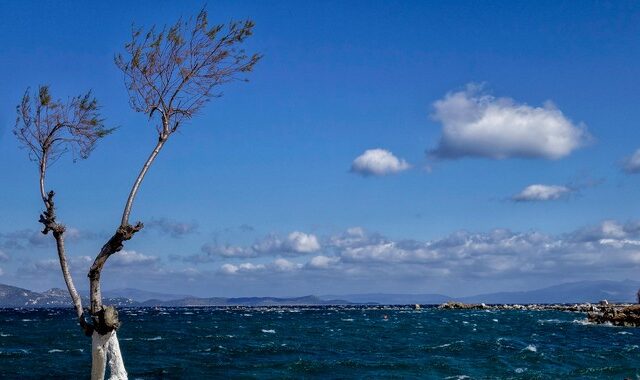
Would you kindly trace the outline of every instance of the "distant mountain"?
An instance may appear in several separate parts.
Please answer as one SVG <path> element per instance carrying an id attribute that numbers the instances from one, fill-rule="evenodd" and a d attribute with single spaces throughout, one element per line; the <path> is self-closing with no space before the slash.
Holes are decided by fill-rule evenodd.
<path id="1" fill-rule="evenodd" d="M 640 287 L 640 281 L 626 280 L 622 281 L 587 281 L 568 283 L 530 291 L 490 293 L 466 297 L 451 297 L 439 294 L 393 294 L 377 293 L 296 297 L 288 298 L 266 297 L 249 297 L 229 298 L 221 297 L 203 298 L 144 291 L 136 289 L 122 289 L 105 292 L 104 303 L 119 306 L 166 306 L 170 307 L 189 306 L 283 306 L 361 304 L 384 304 L 389 305 L 412 304 L 439 304 L 452 300 L 470 303 L 505 304 L 556 303 L 569 303 L 596 302 L 605 299 L 611 302 L 635 302 L 636 293 Z M 66 290 L 53 289 L 40 293 L 16 287 L 0 284 L 0 308 L 72 307 L 71 301 Z M 83 296 L 83 302 L 88 306 L 88 299 Z"/>
<path id="2" fill-rule="evenodd" d="M 135 289 L 123 289 L 105 293 L 104 303 L 119 306 L 141 307 L 150 306 L 165 306 L 169 307 L 190 306 L 256 306 L 315 305 L 340 304 L 348 304 L 349 302 L 341 300 L 324 300 L 314 296 L 295 297 L 291 298 L 259 297 L 225 298 L 221 297 L 203 298 L 148 292 Z M 66 290 L 56 288 L 40 293 L 16 287 L 0 284 L 0 308 L 35 308 L 72 307 L 71 299 Z M 89 304 L 88 298 L 82 297 L 85 305 Z M 151 296 L 161 297 L 154 299 L 144 299 Z M 133 297 L 146 300 L 137 301 Z"/>
<path id="3" fill-rule="evenodd" d="M 464 297 L 454 297 L 438 294 L 391 294 L 381 293 L 359 294 L 335 295 L 321 296 L 322 299 L 337 298 L 356 303 L 397 304 L 440 304 L 452 300 L 470 303 L 505 304 L 554 303 L 565 303 L 598 302 L 605 299 L 611 302 L 636 302 L 636 293 L 640 287 L 640 282 L 629 280 L 621 281 L 585 281 L 569 283 L 528 291 L 490 293 Z"/>
<path id="4" fill-rule="evenodd" d="M 67 307 L 71 307 L 72 303 L 71 299 L 66 290 L 54 288 L 41 293 L 35 292 L 12 286 L 0 284 L 0 308 L 44 308 Z M 127 306 L 132 305 L 132 301 L 125 298 L 105 298 L 105 303 L 120 306 Z M 89 302 L 88 298 L 83 298 L 83 301 L 87 306 Z"/>
<path id="5" fill-rule="evenodd" d="M 287 298 L 265 297 L 252 297 L 230 298 L 215 297 L 211 298 L 200 298 L 194 297 L 167 301 L 151 300 L 140 303 L 140 306 L 170 306 L 174 307 L 181 306 L 292 306 L 315 305 L 325 305 L 348 304 L 351 302 L 340 300 L 324 300 L 314 296 L 306 296 L 302 297 Z"/>
<path id="6" fill-rule="evenodd" d="M 611 302 L 636 302 L 636 294 L 640 286 L 640 282 L 631 280 L 615 281 L 586 281 L 567 283 L 530 291 L 514 292 L 504 292 L 485 294 L 459 298 L 460 301 L 470 303 L 507 304 L 520 303 L 571 303 L 590 302 L 594 303 L 605 299 Z"/>
<path id="7" fill-rule="evenodd" d="M 366 294 L 329 295 L 320 296 L 322 300 L 341 299 L 354 303 L 367 304 L 405 305 L 403 304 L 440 304 L 451 300 L 452 298 L 448 296 L 439 294 L 398 294 L 376 293 L 370 293 Z"/>
<path id="8" fill-rule="evenodd" d="M 131 288 L 123 288 L 119 289 L 115 289 L 101 292 L 105 297 L 114 298 L 125 298 L 130 299 L 137 302 L 142 302 L 150 300 L 155 300 L 166 301 L 189 298 L 193 298 L 193 296 L 189 295 L 170 294 L 164 293 L 147 291 Z"/>

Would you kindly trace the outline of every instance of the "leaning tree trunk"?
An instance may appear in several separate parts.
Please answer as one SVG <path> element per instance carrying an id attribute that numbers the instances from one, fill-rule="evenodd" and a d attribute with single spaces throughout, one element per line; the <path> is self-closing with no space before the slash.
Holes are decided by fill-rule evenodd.
<path id="1" fill-rule="evenodd" d="M 116 309 L 112 306 L 104 306 L 102 302 L 100 278 L 102 269 L 109 257 L 123 249 L 124 242 L 130 240 L 134 234 L 143 229 L 143 224 L 139 222 L 133 226 L 129 224 L 129 217 L 135 197 L 148 170 L 167 140 L 168 134 L 162 133 L 156 146 L 143 166 L 132 188 L 126 203 L 120 226 L 115 233 L 102 248 L 91 267 L 88 275 L 90 282 L 90 306 L 94 332 L 92 336 L 92 365 L 91 380 L 104 380 L 106 366 L 108 362 L 110 371 L 110 380 L 127 380 L 127 373 L 125 369 L 116 332 L 120 325 Z M 167 120 L 163 118 L 163 125 L 167 128 Z"/>

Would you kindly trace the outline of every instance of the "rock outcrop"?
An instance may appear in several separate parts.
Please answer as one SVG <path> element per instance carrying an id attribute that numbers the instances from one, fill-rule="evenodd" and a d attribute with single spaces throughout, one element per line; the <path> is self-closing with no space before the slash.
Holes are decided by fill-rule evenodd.
<path id="1" fill-rule="evenodd" d="M 617 326 L 640 327 L 640 305 L 634 305 L 630 306 L 619 307 L 613 306 L 606 306 L 602 307 L 597 311 L 588 313 L 588 319 L 590 322 L 602 324 L 608 323 Z"/>

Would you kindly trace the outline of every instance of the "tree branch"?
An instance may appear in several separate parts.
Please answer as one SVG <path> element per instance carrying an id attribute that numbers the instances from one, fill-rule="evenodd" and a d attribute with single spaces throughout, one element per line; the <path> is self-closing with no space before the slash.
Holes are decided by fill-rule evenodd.
<path id="1" fill-rule="evenodd" d="M 64 238 L 65 227 L 56 221 L 54 197 L 55 193 L 51 190 L 44 199 L 46 210 L 41 214 L 39 222 L 44 226 L 42 233 L 47 235 L 50 230 L 56 242 L 56 247 L 60 265 L 64 280 L 73 303 L 80 326 L 86 336 L 90 336 L 93 331 L 92 327 L 87 322 L 85 318 L 81 299 L 75 287 L 67 262 Z M 44 186 L 44 173 L 41 172 L 41 186 Z"/>
<path id="2" fill-rule="evenodd" d="M 121 222 L 121 228 L 129 225 L 129 218 L 132 206 L 140 186 L 148 170 L 152 164 L 167 140 L 168 134 L 164 133 L 159 136 L 158 142 L 140 171 L 132 187 L 125 206 L 122 217 Z M 165 127 L 162 129 L 166 129 L 166 125 Z"/>

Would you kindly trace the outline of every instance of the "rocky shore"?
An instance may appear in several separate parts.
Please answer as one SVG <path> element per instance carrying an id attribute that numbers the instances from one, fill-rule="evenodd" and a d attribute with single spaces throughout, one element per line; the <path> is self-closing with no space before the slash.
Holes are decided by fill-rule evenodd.
<path id="1" fill-rule="evenodd" d="M 437 307 L 440 309 L 458 309 L 463 310 L 478 309 L 501 310 L 520 310 L 537 311 L 550 310 L 587 313 L 588 322 L 599 324 L 609 324 L 617 326 L 640 327 L 640 305 L 624 304 L 610 304 L 605 301 L 595 304 L 588 303 L 574 304 L 499 304 L 495 305 L 479 304 L 470 304 L 454 301 L 449 301 Z"/>

